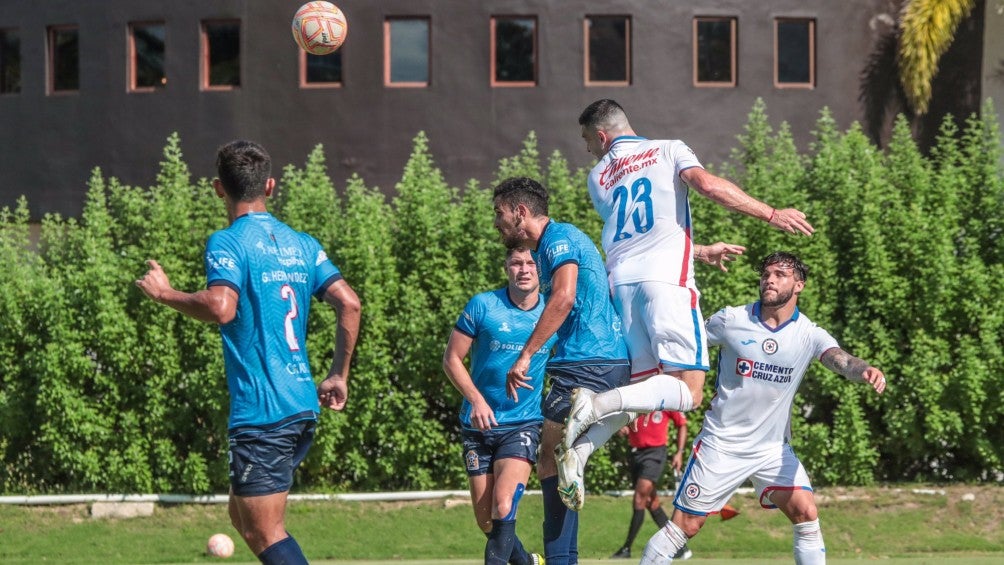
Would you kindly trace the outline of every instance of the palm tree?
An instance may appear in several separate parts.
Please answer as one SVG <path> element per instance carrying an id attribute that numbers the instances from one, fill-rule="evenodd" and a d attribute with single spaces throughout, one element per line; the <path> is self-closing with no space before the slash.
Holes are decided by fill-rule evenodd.
<path id="1" fill-rule="evenodd" d="M 901 31 L 898 47 L 900 80 L 907 98 L 916 115 L 921 115 L 927 112 L 931 100 L 932 82 L 938 70 L 939 59 L 951 45 L 959 25 L 969 14 L 977 0 L 906 0 L 902 8 L 899 25 Z"/>

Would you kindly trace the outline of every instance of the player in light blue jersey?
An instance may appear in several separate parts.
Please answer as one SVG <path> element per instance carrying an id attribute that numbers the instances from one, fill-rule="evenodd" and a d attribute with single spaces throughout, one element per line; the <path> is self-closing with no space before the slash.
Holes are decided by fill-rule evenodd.
<path id="1" fill-rule="evenodd" d="M 505 265 L 508 282 L 507 287 L 476 295 L 468 302 L 451 335 L 443 359 L 444 371 L 464 398 L 460 414 L 465 467 L 468 475 L 476 522 L 488 538 L 484 556 L 486 565 L 539 565 L 540 557 L 526 551 L 516 534 L 516 511 L 537 455 L 542 420 L 541 403 L 545 366 L 557 336 L 554 336 L 532 354 L 529 373 L 534 389 L 517 400 L 509 398 L 506 393 L 507 371 L 519 355 L 544 309 L 544 301 L 540 295 L 537 265 L 527 248 L 508 249 Z M 471 353 L 471 368 L 468 372 L 463 359 Z"/>
<path id="2" fill-rule="evenodd" d="M 230 395 L 229 445 L 231 493 L 229 511 L 233 525 L 263 564 L 297 564 L 308 563 L 295 539 L 285 529 L 285 507 L 294 472 L 312 444 L 320 405 L 340 411 L 347 401 L 347 379 L 360 321 L 360 300 L 312 236 L 295 231 L 267 213 L 265 202 L 275 187 L 269 154 L 259 145 L 248 141 L 235 141 L 221 147 L 217 156 L 218 178 L 211 183 L 218 196 L 225 200 L 230 226 L 209 236 L 205 256 L 207 289 L 190 294 L 174 289 L 159 263 L 150 259 L 148 272 L 136 283 L 147 296 L 188 316 L 219 325 L 222 336 L 227 383 Z M 338 324 L 334 356 L 327 378 L 315 386 L 306 349 L 306 330 L 312 295 L 336 308 Z"/>
<path id="3" fill-rule="evenodd" d="M 537 468 L 543 490 L 545 557 L 550 565 L 563 565 L 577 562 L 578 514 L 568 512 L 561 498 L 569 493 L 559 493 L 555 450 L 562 437 L 562 425 L 569 411 L 572 389 L 581 387 L 596 391 L 605 391 L 626 383 L 630 373 L 627 351 L 621 331 L 621 322 L 612 305 L 602 259 L 594 243 L 583 233 L 572 225 L 555 222 L 548 217 L 548 195 L 546 189 L 535 180 L 523 177 L 503 180 L 494 190 L 495 225 L 507 247 L 525 247 L 533 250 L 541 271 L 541 289 L 546 297 L 546 305 L 535 328 L 508 373 L 508 393 L 513 399 L 536 390 L 530 372 L 533 353 L 543 347 L 552 336 L 557 335 L 554 353 L 546 368 L 552 386 L 544 400 L 540 455 Z"/>

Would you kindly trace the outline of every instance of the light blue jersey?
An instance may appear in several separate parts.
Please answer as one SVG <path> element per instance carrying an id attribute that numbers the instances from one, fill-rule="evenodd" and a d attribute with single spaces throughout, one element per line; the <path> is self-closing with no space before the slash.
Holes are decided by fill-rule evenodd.
<path id="1" fill-rule="evenodd" d="M 553 273 L 560 267 L 571 262 L 578 265 L 575 302 L 566 319 L 556 333 L 558 340 L 554 354 L 547 367 L 569 367 L 581 365 L 596 365 L 627 364 L 628 355 L 621 328 L 621 321 L 612 304 L 606 272 L 600 254 L 592 240 L 574 225 L 552 221 L 546 226 L 541 236 L 534 256 L 540 268 L 541 289 L 547 296 L 550 292 Z"/>
<path id="2" fill-rule="evenodd" d="M 340 272 L 329 260 L 318 242 L 309 235 L 297 232 L 267 213 L 252 213 L 237 218 L 228 228 L 214 233 L 208 240 L 205 257 L 207 286 L 225 285 L 233 289 L 239 296 L 235 319 L 220 327 L 230 400 L 229 429 L 248 426 L 273 427 L 304 419 L 316 419 L 319 407 L 315 384 L 311 375 L 306 347 L 306 329 L 312 294 L 321 298 L 328 287 L 341 278 Z"/>
<path id="3" fill-rule="evenodd" d="M 541 409 L 541 395 L 543 390 L 545 365 L 557 336 L 552 336 L 544 346 L 533 355 L 527 375 L 531 377 L 532 390 L 520 390 L 518 403 L 507 397 L 506 384 L 507 372 L 518 357 L 544 309 L 544 301 L 540 300 L 531 310 L 522 310 L 513 303 L 509 297 L 507 287 L 478 294 L 469 301 L 455 326 L 458 331 L 474 339 L 471 355 L 471 379 L 493 411 L 499 426 L 543 420 Z M 460 421 L 464 428 L 473 429 L 470 422 L 471 404 L 464 398 L 460 414 Z"/>

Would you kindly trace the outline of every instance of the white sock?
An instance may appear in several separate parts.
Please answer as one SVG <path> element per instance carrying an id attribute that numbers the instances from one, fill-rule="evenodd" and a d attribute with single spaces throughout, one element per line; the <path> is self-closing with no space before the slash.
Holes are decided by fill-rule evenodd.
<path id="1" fill-rule="evenodd" d="M 673 558 L 681 548 L 687 544 L 688 538 L 684 532 L 674 523 L 670 521 L 650 538 L 645 549 L 639 565 L 664 565 L 672 562 Z"/>
<path id="2" fill-rule="evenodd" d="M 693 397 L 688 387 L 681 379 L 665 374 L 657 374 L 643 381 L 621 387 L 596 395 L 593 399 L 593 407 L 599 417 L 612 413 L 626 410 L 645 413 L 661 410 L 668 410 L 684 412 L 693 409 Z"/>
<path id="3" fill-rule="evenodd" d="M 797 523 L 793 525 L 794 539 L 794 556 L 796 565 L 825 565 L 826 561 L 825 547 L 818 519 L 810 522 Z"/>
<path id="4" fill-rule="evenodd" d="M 573 447 L 584 464 L 595 450 L 606 443 L 616 433 L 635 418 L 636 414 L 628 412 L 617 412 L 604 417 L 592 425 L 574 442 Z"/>

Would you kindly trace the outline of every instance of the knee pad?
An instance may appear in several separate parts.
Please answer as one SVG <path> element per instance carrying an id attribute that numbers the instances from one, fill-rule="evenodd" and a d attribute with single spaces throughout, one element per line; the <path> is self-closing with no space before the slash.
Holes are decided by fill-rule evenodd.
<path id="1" fill-rule="evenodd" d="M 515 521 L 518 505 L 520 500 L 525 491 L 525 485 L 522 483 L 518 483 L 513 494 L 509 513 L 500 519 L 503 521 Z"/>

